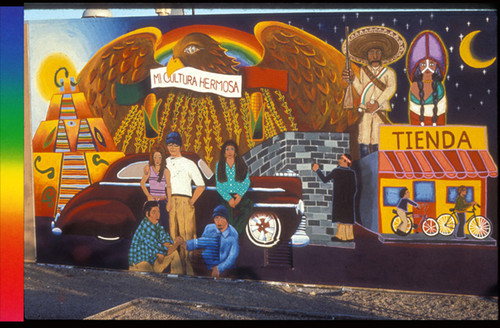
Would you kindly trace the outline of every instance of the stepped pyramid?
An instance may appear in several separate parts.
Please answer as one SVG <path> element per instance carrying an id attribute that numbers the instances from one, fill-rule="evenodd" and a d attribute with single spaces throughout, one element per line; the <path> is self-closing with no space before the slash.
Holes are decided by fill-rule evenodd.
<path id="1" fill-rule="evenodd" d="M 60 93 L 54 94 L 50 102 L 45 121 L 41 122 L 33 139 L 33 155 L 34 163 L 33 167 L 35 198 L 35 215 L 53 217 L 62 211 L 65 205 L 79 192 L 91 184 L 101 180 L 108 167 L 116 160 L 124 156 L 123 152 L 117 151 L 112 138 L 101 117 L 93 116 L 83 94 L 75 87 L 73 78 L 61 80 Z"/>

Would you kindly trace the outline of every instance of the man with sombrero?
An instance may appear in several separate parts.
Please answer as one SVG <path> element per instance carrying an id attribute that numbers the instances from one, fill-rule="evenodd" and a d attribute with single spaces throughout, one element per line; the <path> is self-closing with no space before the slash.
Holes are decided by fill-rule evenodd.
<path id="1" fill-rule="evenodd" d="M 358 140 L 361 158 L 370 153 L 370 145 L 372 152 L 378 150 L 379 136 L 379 126 L 383 124 L 392 124 L 387 117 L 387 112 L 391 110 L 390 101 L 396 90 L 396 75 L 393 69 L 385 66 L 400 59 L 406 51 L 406 42 L 400 34 L 389 28 L 381 26 L 368 26 L 356 30 L 348 36 L 349 58 L 353 61 L 363 65 L 358 76 L 354 76 L 353 70 L 343 70 L 343 81 L 352 82 L 353 87 L 360 96 L 359 111 L 363 113 L 359 125 Z M 343 52 L 347 54 L 346 41 L 343 45 Z"/>

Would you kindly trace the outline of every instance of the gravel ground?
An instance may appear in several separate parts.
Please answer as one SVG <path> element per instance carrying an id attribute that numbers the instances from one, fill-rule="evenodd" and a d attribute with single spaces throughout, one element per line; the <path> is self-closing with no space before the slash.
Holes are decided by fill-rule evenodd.
<path id="1" fill-rule="evenodd" d="M 24 283 L 25 287 L 25 320 L 54 319 L 105 319 L 128 320 L 133 319 L 164 320 L 168 319 L 183 320 L 323 320 L 498 320 L 498 298 L 408 292 L 279 283 L 222 279 L 218 280 L 161 274 L 132 273 L 127 271 L 94 269 L 66 266 L 25 263 Z"/>

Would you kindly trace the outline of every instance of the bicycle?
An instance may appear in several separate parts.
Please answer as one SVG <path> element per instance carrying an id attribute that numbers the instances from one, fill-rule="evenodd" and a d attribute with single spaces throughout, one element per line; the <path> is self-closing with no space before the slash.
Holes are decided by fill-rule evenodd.
<path id="1" fill-rule="evenodd" d="M 419 214 L 411 212 L 406 212 L 408 223 L 406 231 L 404 231 L 405 236 L 411 233 L 412 228 L 417 234 L 419 232 L 418 229 L 420 227 L 425 235 L 429 237 L 433 237 L 439 234 L 440 226 L 434 218 L 428 217 L 426 213 L 427 211 L 428 205 L 424 205 L 424 214 Z M 391 225 L 392 230 L 396 235 L 397 229 L 401 222 L 401 219 L 397 213 L 398 212 L 393 208 L 393 213 L 397 215 L 392 218 Z M 420 218 L 419 224 L 415 224 L 414 221 L 416 217 Z"/>
<path id="2" fill-rule="evenodd" d="M 492 224 L 491 220 L 485 217 L 480 215 L 476 215 L 476 210 L 475 206 L 481 207 L 478 203 L 472 206 L 472 211 L 466 211 L 466 213 L 473 213 L 467 220 L 465 224 L 471 236 L 477 239 L 481 240 L 486 238 L 490 236 L 492 232 Z M 450 208 L 450 213 L 445 213 L 440 215 L 437 219 L 440 229 L 440 233 L 445 236 L 449 236 L 454 232 L 457 225 L 458 220 L 455 208 Z"/>

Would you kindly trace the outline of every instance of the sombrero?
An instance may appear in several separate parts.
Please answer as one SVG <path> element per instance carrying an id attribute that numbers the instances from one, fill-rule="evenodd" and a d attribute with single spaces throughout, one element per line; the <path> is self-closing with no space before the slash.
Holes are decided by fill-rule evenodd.
<path id="1" fill-rule="evenodd" d="M 368 50 L 375 48 L 381 49 L 383 53 L 382 56 L 382 65 L 389 64 L 398 60 L 403 56 L 406 50 L 406 40 L 397 32 L 389 28 L 382 26 L 370 26 L 357 29 L 348 36 L 349 50 L 349 57 L 354 61 L 363 64 L 368 64 L 367 55 Z M 343 53 L 346 54 L 346 41 L 343 42 L 342 49 Z"/>

